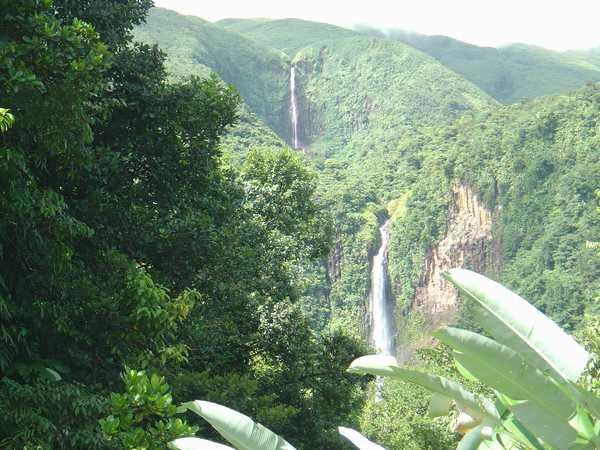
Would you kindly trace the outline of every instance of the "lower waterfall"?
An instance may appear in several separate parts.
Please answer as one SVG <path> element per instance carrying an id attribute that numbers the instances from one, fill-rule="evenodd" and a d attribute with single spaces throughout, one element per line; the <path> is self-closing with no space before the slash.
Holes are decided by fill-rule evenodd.
<path id="1" fill-rule="evenodd" d="M 293 141 L 293 148 L 298 150 L 301 146 L 299 141 L 298 124 L 298 108 L 296 96 L 295 67 L 291 65 L 290 72 L 290 109 L 292 129 Z"/>
<path id="2" fill-rule="evenodd" d="M 371 288 L 369 309 L 371 321 L 371 341 L 377 353 L 386 355 L 395 356 L 395 350 L 393 316 L 393 310 L 389 300 L 389 290 L 387 269 L 390 219 L 388 219 L 379 229 L 381 245 L 378 252 L 373 259 L 371 278 Z M 375 402 L 382 401 L 381 391 L 383 384 L 383 377 L 377 377 L 376 381 Z"/>
<path id="3" fill-rule="evenodd" d="M 373 345 L 378 353 L 394 356 L 394 330 L 391 305 L 389 299 L 389 290 L 387 269 L 389 234 L 390 220 L 387 220 L 379 229 L 381 244 L 378 252 L 373 259 L 371 278 L 370 309 L 371 325 L 371 337 Z"/>

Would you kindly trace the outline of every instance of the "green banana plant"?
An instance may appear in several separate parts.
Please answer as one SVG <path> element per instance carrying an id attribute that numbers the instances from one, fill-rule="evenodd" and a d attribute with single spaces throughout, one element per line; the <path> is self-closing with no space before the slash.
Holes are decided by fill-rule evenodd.
<path id="1" fill-rule="evenodd" d="M 493 389 L 496 397 L 495 401 L 472 393 L 456 382 L 437 376 L 398 366 L 392 357 L 381 355 L 370 355 L 359 358 L 350 365 L 349 372 L 395 378 L 422 386 L 433 393 L 429 410 L 432 417 L 447 414 L 453 402 L 460 412 L 456 429 L 465 435 L 458 445 L 457 450 L 531 448 L 541 450 L 593 449 L 600 448 L 600 399 L 577 383 L 590 358 L 587 351 L 550 319 L 521 297 L 499 284 L 477 273 L 461 269 L 452 269 L 444 277 L 457 287 L 468 299 L 477 303 L 476 320 L 492 338 L 461 329 L 446 327 L 435 332 L 434 336 L 452 349 L 458 371 L 468 378 L 477 380 Z"/>
<path id="2" fill-rule="evenodd" d="M 379 445 L 372 442 L 358 432 L 350 428 L 340 426 L 338 429 L 338 433 L 354 445 L 360 450 L 385 450 L 385 448 Z"/>
<path id="3" fill-rule="evenodd" d="M 233 448 L 228 446 L 216 443 L 203 439 L 192 437 L 186 437 L 177 439 L 169 443 L 169 447 L 174 449 L 181 450 L 234 450 Z"/>
<path id="4" fill-rule="evenodd" d="M 255 422 L 247 416 L 224 406 L 211 402 L 198 400 L 182 404 L 178 411 L 182 412 L 188 410 L 198 414 L 211 424 L 218 432 L 238 450 L 295 450 L 295 448 L 281 437 L 262 425 Z M 223 450 L 232 448 L 201 439 L 191 437 L 178 439 L 170 443 L 171 447 L 180 450 L 194 450 L 198 449 L 215 450 Z"/>

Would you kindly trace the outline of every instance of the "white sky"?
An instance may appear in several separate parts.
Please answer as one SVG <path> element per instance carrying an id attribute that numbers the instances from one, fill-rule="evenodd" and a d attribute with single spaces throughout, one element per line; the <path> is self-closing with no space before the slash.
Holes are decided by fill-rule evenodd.
<path id="1" fill-rule="evenodd" d="M 382 27 L 399 28 L 424 34 L 440 34 L 478 45 L 497 46 L 517 42 L 531 44 L 558 50 L 595 47 L 600 46 L 600 0 L 342 0 L 155 0 L 155 5 L 178 11 L 183 14 L 195 15 L 211 21 L 232 17 L 251 18 L 255 17 L 286 18 L 291 17 L 348 26 L 359 23 Z"/>

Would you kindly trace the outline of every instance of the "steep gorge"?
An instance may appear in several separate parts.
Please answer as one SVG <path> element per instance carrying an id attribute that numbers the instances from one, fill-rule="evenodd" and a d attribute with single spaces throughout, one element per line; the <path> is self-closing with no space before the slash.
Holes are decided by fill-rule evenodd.
<path id="1" fill-rule="evenodd" d="M 501 280 L 512 279 L 512 287 L 534 298 L 541 293 L 552 308 L 561 289 L 576 285 L 565 276 L 559 287 L 551 284 L 560 278 L 551 273 L 553 261 L 543 260 L 555 246 L 552 242 L 535 242 L 525 236 L 544 231 L 532 221 L 545 217 L 536 205 L 552 203 L 566 211 L 588 200 L 590 190 L 586 182 L 570 196 L 575 200 L 564 206 L 558 194 L 543 185 L 546 174 L 553 174 L 557 182 L 570 164 L 580 173 L 579 163 L 591 171 L 596 163 L 587 137 L 583 140 L 558 132 L 563 111 L 580 109 L 579 115 L 565 114 L 565 130 L 575 130 L 577 136 L 594 133 L 594 107 L 575 99 L 557 98 L 535 104 L 501 108 L 493 98 L 433 58 L 399 41 L 375 38 L 337 27 L 299 20 L 223 21 L 223 27 L 182 18 L 187 25 L 183 36 L 176 14 L 157 9 L 143 32 L 148 41 L 160 43 L 169 53 L 178 51 L 175 44 L 189 44 L 197 26 L 203 38 L 189 63 L 211 67 L 220 77 L 235 84 L 252 113 L 278 135 L 261 134 L 257 147 L 280 140 L 305 149 L 307 161 L 319 174 L 318 200 L 334 219 L 335 237 L 330 259 L 312 277 L 314 288 L 304 299 L 322 306 L 317 314 L 329 314 L 368 337 L 368 303 L 373 258 L 379 247 L 378 227 L 390 213 L 385 207 L 408 193 L 420 192 L 411 203 L 407 229 L 393 230 L 390 246 L 390 277 L 399 312 L 414 311 L 428 316 L 432 324 L 445 320 L 456 310 L 457 295 L 442 279 L 441 272 L 453 266 L 469 267 Z M 241 161 L 255 138 L 248 126 L 236 131 L 233 161 Z M 522 283 L 511 273 L 532 267 L 547 273 L 548 281 L 542 284 Z M 570 272 L 589 280 L 584 264 L 572 263 L 588 256 L 560 259 L 565 252 L 561 247 L 556 257 Z M 261 61 L 268 62 L 251 73 L 240 61 Z M 507 261 L 532 259 L 533 264 L 501 264 L 501 257 Z M 587 235 L 593 238 L 593 227 L 586 218 Z M 590 212 L 583 208 L 572 213 L 576 217 Z M 538 279 L 538 274 L 531 271 L 530 279 Z M 464 180 L 453 187 L 450 180 Z M 592 287 L 584 288 L 587 299 Z M 524 218 L 517 210 L 529 211 Z"/>

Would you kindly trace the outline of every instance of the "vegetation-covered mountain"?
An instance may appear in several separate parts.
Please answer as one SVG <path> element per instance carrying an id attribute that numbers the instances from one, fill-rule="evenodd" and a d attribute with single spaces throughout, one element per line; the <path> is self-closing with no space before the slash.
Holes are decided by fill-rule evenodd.
<path id="1" fill-rule="evenodd" d="M 327 302 L 348 307 L 332 309 L 334 314 L 344 311 L 352 314 L 354 323 L 361 322 L 362 311 L 369 284 L 369 259 L 377 229 L 378 215 L 385 214 L 382 203 L 400 197 L 408 182 L 404 168 L 418 163 L 412 147 L 426 128 L 448 124 L 465 112 L 493 107 L 496 102 L 476 87 L 432 58 L 401 43 L 372 37 L 331 25 L 290 19 L 273 21 L 228 20 L 220 23 L 229 29 L 242 31 L 260 45 L 272 44 L 286 51 L 296 70 L 296 91 L 299 120 L 299 141 L 317 165 L 321 175 L 320 195 L 335 215 L 337 245 L 344 248 L 340 278 L 333 280 L 330 293 L 323 273 L 317 276 L 317 291 L 329 296 Z M 158 37 L 170 34 L 167 43 L 178 40 L 179 28 L 175 23 L 154 33 L 154 23 L 151 19 L 143 28 L 146 34 Z M 212 46 L 210 36 L 204 45 Z M 156 15 L 168 14 L 158 10 Z M 320 305 L 327 300 L 321 297 Z"/>
<path id="2" fill-rule="evenodd" d="M 578 103 L 561 99 L 499 110 L 494 100 L 436 60 L 399 41 L 413 39 L 410 44 L 437 57 L 433 49 L 441 46 L 442 39 L 396 33 L 377 37 L 372 30 L 357 32 L 330 25 L 293 19 L 227 19 L 217 23 L 233 35 L 240 34 L 259 45 L 284 51 L 296 70 L 296 96 L 298 100 L 300 142 L 320 173 L 319 195 L 333 213 L 336 226 L 336 249 L 330 262 L 340 270 L 312 279 L 321 295 L 318 305 L 330 303 L 332 314 L 350 310 L 353 323 L 359 322 L 369 287 L 369 257 L 377 244 L 377 224 L 388 215 L 402 225 L 394 225 L 390 266 L 396 296 L 400 304 L 410 304 L 427 250 L 446 233 L 451 186 L 464 182 L 487 202 L 494 214 L 495 266 L 509 286 L 519 291 L 518 276 L 511 277 L 512 268 L 524 264 L 530 269 L 537 267 L 536 278 L 539 288 L 530 293 L 560 322 L 573 327 L 593 297 L 595 284 L 582 289 L 584 277 L 591 277 L 595 266 L 573 261 L 585 256 L 569 257 L 570 265 L 560 269 L 579 280 L 562 280 L 547 274 L 557 286 L 539 285 L 545 269 L 529 262 L 538 245 L 533 241 L 549 237 L 552 219 L 533 209 L 539 204 L 551 210 L 558 196 L 547 189 L 558 189 L 558 179 L 570 180 L 581 167 L 593 168 L 596 161 L 588 160 L 581 166 L 567 158 L 567 163 L 549 162 L 561 144 L 574 153 L 574 147 L 558 143 L 530 131 L 547 125 L 527 122 L 549 116 L 564 133 L 577 133 L 581 112 L 562 110 Z M 523 93 L 540 80 L 550 80 L 551 91 L 578 86 L 596 70 L 587 53 L 563 54 L 518 45 L 503 49 L 483 49 L 446 39 L 444 45 L 451 49 L 445 57 L 463 53 L 479 67 L 489 69 L 491 57 L 506 70 L 519 74 L 519 92 Z M 518 149 L 523 162 L 551 167 L 551 181 L 545 186 L 541 174 L 521 196 L 505 197 L 516 181 L 506 181 L 510 189 L 495 179 L 493 196 L 488 186 L 466 179 L 463 173 L 455 174 L 455 159 L 480 162 L 469 171 L 470 176 L 491 183 L 489 172 L 518 159 L 511 148 Z M 575 292 L 586 301 L 566 305 L 561 290 L 579 284 Z M 597 227 L 593 221 L 573 231 L 581 242 L 591 238 Z M 574 154 L 592 159 L 593 135 L 584 139 L 585 150 L 577 150 Z M 589 213 L 594 185 L 588 184 L 584 197 Z M 519 223 L 525 218 L 545 223 L 541 229 Z M 178 39 L 176 21 L 171 24 L 169 42 Z M 151 20 L 143 32 L 160 37 Z M 515 229 L 529 230 L 528 239 L 521 242 Z M 549 72 L 563 80 L 554 82 L 544 74 Z M 516 168 L 503 168 L 506 174 L 518 174 Z M 209 32 L 203 45 L 214 45 Z M 492 89 L 492 93 L 505 102 L 507 98 Z M 529 64 L 530 73 L 517 64 Z M 543 201 L 532 200 L 538 191 Z M 494 129 L 498 116 L 505 119 Z M 217 63 L 212 66 L 220 76 Z M 252 144 L 253 137 L 242 142 Z M 487 85 L 478 78 L 476 84 Z M 561 77 L 568 72 L 574 77 Z M 520 216 L 511 216 L 518 209 Z"/>
<path id="3" fill-rule="evenodd" d="M 370 402 L 374 389 L 345 370 L 350 361 L 367 351 L 370 323 L 368 310 L 372 256 L 380 247 L 379 226 L 391 220 L 387 273 L 401 347 L 429 331 L 418 304 L 426 294 L 431 317 L 445 313 L 470 325 L 473 313 L 432 276 L 452 264 L 482 270 L 527 298 L 569 331 L 576 331 L 597 347 L 591 324 L 599 312 L 600 260 L 595 246 L 600 234 L 597 193 L 600 169 L 600 87 L 582 82 L 599 74 L 597 51 L 558 53 L 520 46 L 489 50 L 442 38 L 355 30 L 295 19 L 226 19 L 216 24 L 151 6 L 151 0 L 19 1 L 0 16 L 0 448 L 162 449 L 173 438 L 194 434 L 219 439 L 208 427 L 192 427 L 189 415 L 177 414 L 176 403 L 196 399 L 216 401 L 252 416 L 302 449 L 346 449 L 336 432 L 337 425 L 358 427 L 389 449 L 453 449 L 458 439 L 446 420 L 426 416 L 428 397 L 423 389 L 393 382 L 377 389 L 385 402 Z M 439 374 L 459 376 L 444 346 L 409 359 Z M 292 67 L 294 71 L 299 149 L 288 148 L 294 137 L 290 112 Z M 577 91 L 508 106 L 499 104 L 579 87 Z M 472 381 L 475 392 L 486 388 Z"/>
<path id="4" fill-rule="evenodd" d="M 317 45 L 325 41 L 356 36 L 356 33 L 348 29 L 328 24 L 297 19 L 281 19 L 277 20 L 261 19 L 224 19 L 215 23 L 222 27 L 239 33 L 263 45 L 281 50 L 292 58 L 300 50 L 306 46 Z"/>
<path id="5" fill-rule="evenodd" d="M 381 37 L 386 37 L 403 42 L 432 56 L 448 67 L 472 82 L 497 100 L 506 104 L 552 94 L 557 94 L 580 88 L 588 81 L 600 81 L 600 62 L 593 52 L 574 51 L 570 52 L 557 52 L 529 45 L 515 44 L 499 48 L 481 47 L 469 44 L 444 36 L 429 36 L 395 30 L 380 31 L 366 28 L 361 31 Z"/>
<path id="6" fill-rule="evenodd" d="M 216 72 L 222 80 L 234 85 L 253 112 L 265 121 L 268 126 L 282 136 L 289 134 L 289 125 L 287 100 L 289 92 L 288 85 L 288 58 L 281 52 L 245 38 L 238 33 L 230 32 L 197 17 L 184 16 L 163 8 L 153 8 L 147 18 L 145 25 L 136 29 L 135 36 L 137 40 L 151 44 L 158 43 L 167 54 L 166 66 L 173 77 L 185 77 L 193 74 L 206 75 L 212 71 Z"/>
<path id="7" fill-rule="evenodd" d="M 562 93 L 582 87 L 588 81 L 600 81 L 600 58 L 595 50 L 558 52 L 523 44 L 515 44 L 498 48 L 477 46 L 444 36 L 427 36 L 395 29 L 380 30 L 362 26 L 355 30 L 374 37 L 402 42 L 435 58 L 447 67 L 461 75 L 498 101 L 506 104 L 547 95 Z M 318 45 L 325 40 L 342 39 L 353 35 L 351 30 L 331 25 L 295 19 L 225 19 L 216 23 L 221 27 L 238 32 L 260 44 L 281 50 L 291 57 L 305 46 Z"/>
<path id="8" fill-rule="evenodd" d="M 492 214 L 494 245 L 482 251 L 496 260 L 495 276 L 526 298 L 531 298 L 538 307 L 568 329 L 577 329 L 585 313 L 597 314 L 600 271 L 597 250 L 586 246 L 600 234 L 600 218 L 597 212 L 596 191 L 599 185 L 600 155 L 597 150 L 600 128 L 600 92 L 598 86 L 591 85 L 570 95 L 546 98 L 527 104 L 504 107 L 460 119 L 453 125 L 431 136 L 425 158 L 417 175 L 419 181 L 412 184 L 404 215 L 395 223 L 392 235 L 390 273 L 395 285 L 398 302 L 410 302 L 421 273 L 426 252 L 445 235 L 452 201 L 452 187 L 458 183 L 471 186 Z"/>

